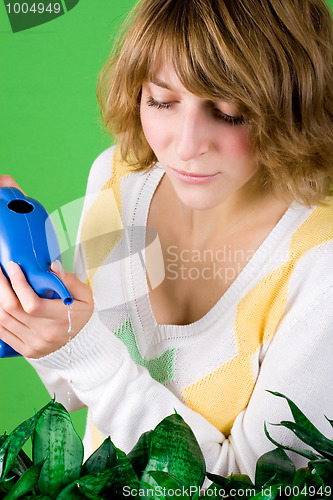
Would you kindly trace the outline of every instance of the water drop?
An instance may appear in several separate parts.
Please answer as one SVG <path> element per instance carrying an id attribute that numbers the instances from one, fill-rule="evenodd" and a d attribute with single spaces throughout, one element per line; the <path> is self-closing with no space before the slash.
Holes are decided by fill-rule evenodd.
<path id="1" fill-rule="evenodd" d="M 71 311 L 71 304 L 67 304 L 68 320 L 68 335 L 69 333 L 68 342 L 68 356 L 69 372 L 71 371 L 72 355 L 72 348 L 71 344 L 72 336 L 73 328 L 72 330 Z M 68 403 L 70 406 L 71 400 L 72 391 L 68 390 Z M 71 384 L 72 383 L 71 376 L 69 379 L 69 384 Z"/>

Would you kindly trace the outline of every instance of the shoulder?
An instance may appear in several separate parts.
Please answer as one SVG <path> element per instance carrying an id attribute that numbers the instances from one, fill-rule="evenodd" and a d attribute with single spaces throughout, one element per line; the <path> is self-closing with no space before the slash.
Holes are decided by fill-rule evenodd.
<path id="1" fill-rule="evenodd" d="M 299 225 L 292 235 L 290 248 L 291 252 L 300 257 L 301 255 L 305 254 L 309 251 L 313 251 L 324 245 L 333 245 L 333 199 L 328 197 L 322 205 L 315 206 L 312 210 L 308 212 L 306 218 Z"/>
<path id="2" fill-rule="evenodd" d="M 317 233 L 317 235 L 326 236 L 331 239 L 333 238 L 333 197 L 327 197 L 324 201 L 322 205 L 315 206 L 309 216 L 305 221 L 304 226 L 307 232 Z"/>
<path id="3" fill-rule="evenodd" d="M 115 145 L 102 152 L 94 161 L 89 174 L 88 180 L 87 193 L 95 193 L 104 189 L 111 188 L 116 189 L 124 180 L 129 178 L 132 179 L 131 183 L 136 182 L 138 178 L 143 176 L 144 172 L 137 170 L 129 163 L 122 158 L 119 145 Z"/>
<path id="4" fill-rule="evenodd" d="M 327 290 L 333 291 L 333 280 L 332 276 L 333 262 L 333 202 L 330 198 L 325 205 L 314 207 L 303 221 L 292 234 L 289 244 L 288 259 L 286 262 L 290 277 L 289 282 L 289 291 L 290 297 L 302 299 L 304 306 L 316 300 Z"/>
<path id="5" fill-rule="evenodd" d="M 96 192 L 100 190 L 112 174 L 112 160 L 115 154 L 116 146 L 112 146 L 102 152 L 94 161 L 92 165 L 89 173 L 87 191 L 90 192 Z"/>

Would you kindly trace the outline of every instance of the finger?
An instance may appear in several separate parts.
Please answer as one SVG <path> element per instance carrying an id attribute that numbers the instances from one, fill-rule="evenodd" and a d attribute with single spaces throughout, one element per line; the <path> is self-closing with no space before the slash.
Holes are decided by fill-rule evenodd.
<path id="1" fill-rule="evenodd" d="M 55 273 L 61 279 L 63 279 L 65 275 L 65 272 L 61 262 L 59 261 L 61 260 L 56 260 L 52 262 L 50 268 L 51 266 L 51 271 Z"/>
<path id="2" fill-rule="evenodd" d="M 37 317 L 52 318 L 56 317 L 63 312 L 63 304 L 61 300 L 52 300 L 40 298 L 30 285 L 20 267 L 17 263 L 10 261 L 7 266 L 7 270 L 13 290 L 15 293 L 20 304 L 22 311 L 18 308 L 16 310 L 13 304 L 11 310 L 8 306 L 8 312 L 28 326 L 32 326 L 32 317 L 36 316 Z"/>
<path id="3" fill-rule="evenodd" d="M 40 302 L 40 299 L 28 282 L 22 270 L 18 264 L 12 261 L 7 264 L 7 272 L 10 279 L 11 284 L 12 288 L 16 295 L 23 309 L 26 313 L 31 314 L 35 312 L 38 308 L 38 302 Z M 6 307 L 5 310 L 9 312 L 16 317 L 14 313 L 20 313 L 19 309 L 16 311 L 12 311 Z"/>
<path id="4" fill-rule="evenodd" d="M 13 334 L 24 342 L 26 342 L 29 338 L 30 333 L 30 328 L 26 325 L 8 313 L 0 306 L 0 327 L 2 327 Z"/>
<path id="5" fill-rule="evenodd" d="M 17 315 L 23 312 L 22 307 L 13 289 L 12 288 L 10 283 L 7 278 L 4 274 L 0 265 L 0 305 L 7 313 L 12 314 L 18 319 L 19 319 Z"/>
<path id="6" fill-rule="evenodd" d="M 15 332 L 13 332 L 6 328 L 0 325 L 0 339 L 4 341 L 16 351 L 20 354 L 25 357 L 38 358 L 44 355 L 43 347 L 44 349 L 44 344 L 39 341 L 38 337 L 29 331 L 29 335 L 24 335 L 23 338 Z M 46 350 L 47 355 L 50 351 Z"/>
<path id="7" fill-rule="evenodd" d="M 6 329 L 5 327 L 1 326 L 0 327 L 0 339 L 11 347 L 20 354 L 25 355 L 26 349 L 26 345 L 21 339 L 11 332 Z"/>
<path id="8" fill-rule="evenodd" d="M 3 174 L 5 175 L 0 175 L 0 187 L 15 187 L 22 191 L 24 195 L 26 195 L 21 188 L 11 176 L 7 174 Z"/>
<path id="9" fill-rule="evenodd" d="M 88 303 L 92 303 L 92 293 L 89 287 L 85 284 L 80 281 L 74 274 L 64 270 L 59 260 L 55 260 L 51 265 L 51 270 L 60 278 L 71 294 L 74 300 Z"/>
<path id="10" fill-rule="evenodd" d="M 20 307 L 15 302 L 12 296 L 11 301 L 8 305 L 8 312 L 13 316 L 31 328 L 36 326 L 35 318 L 53 319 L 57 319 L 59 323 L 67 324 L 68 320 L 68 310 L 60 299 L 51 299 L 40 298 L 35 292 L 27 281 L 23 272 L 17 263 L 11 262 L 7 266 L 8 274 L 10 278 L 12 287 L 18 299 Z M 84 302 L 86 305 L 86 297 L 88 300 L 91 296 L 90 289 L 80 281 L 71 273 L 64 273 L 64 284 L 67 286 L 75 301 L 73 309 L 80 310 L 80 303 Z M 76 293 L 78 288 L 80 289 L 78 295 Z M 92 297 L 90 303 L 93 305 Z M 74 282 L 74 287 L 71 286 Z M 88 288 L 88 294 L 86 289 Z"/>

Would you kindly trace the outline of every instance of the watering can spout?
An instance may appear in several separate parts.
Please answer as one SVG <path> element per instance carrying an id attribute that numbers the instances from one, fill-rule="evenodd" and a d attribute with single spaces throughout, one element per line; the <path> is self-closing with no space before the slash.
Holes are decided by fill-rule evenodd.
<path id="1" fill-rule="evenodd" d="M 53 298 L 51 299 L 60 298 L 65 305 L 69 305 L 74 301 L 70 293 L 59 277 L 48 269 L 44 270 L 39 269 L 36 272 L 30 271 L 29 278 L 30 283 L 38 295 L 43 298 Z"/>
<path id="2" fill-rule="evenodd" d="M 69 305 L 73 303 L 73 299 L 71 295 L 61 280 L 56 276 L 54 276 L 58 279 L 59 283 L 58 286 L 54 288 L 55 292 L 58 294 L 60 299 L 62 300 L 65 305 Z"/>

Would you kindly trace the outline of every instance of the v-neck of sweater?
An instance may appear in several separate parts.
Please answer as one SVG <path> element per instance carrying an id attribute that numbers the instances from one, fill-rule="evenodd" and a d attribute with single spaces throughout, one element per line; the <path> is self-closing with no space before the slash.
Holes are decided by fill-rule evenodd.
<path id="1" fill-rule="evenodd" d="M 148 331 L 153 332 L 154 342 L 175 338 L 184 338 L 200 335 L 218 321 L 223 321 L 223 317 L 234 304 L 239 302 L 244 292 L 256 278 L 266 262 L 279 247 L 279 244 L 289 237 L 295 226 L 304 221 L 314 208 L 307 208 L 297 203 L 293 202 L 286 211 L 259 247 L 231 285 L 215 304 L 203 317 L 192 323 L 184 325 L 168 324 L 158 324 L 155 319 L 149 299 L 149 290 L 146 276 L 146 272 L 142 273 L 142 261 L 145 265 L 145 251 L 141 252 L 141 258 L 132 258 L 125 264 L 124 277 L 125 296 L 133 298 L 131 305 L 131 320 L 136 331 L 141 331 L 146 337 Z M 158 165 L 141 177 L 140 181 L 135 184 L 136 189 L 131 191 L 132 206 L 127 211 L 129 219 L 126 223 L 130 229 L 128 243 L 130 255 L 134 255 L 136 248 L 145 249 L 147 221 L 151 202 L 158 185 L 164 174 L 163 168 Z M 136 227 L 145 228 L 145 230 L 130 232 Z M 127 287 L 131 289 L 125 292 Z"/>

